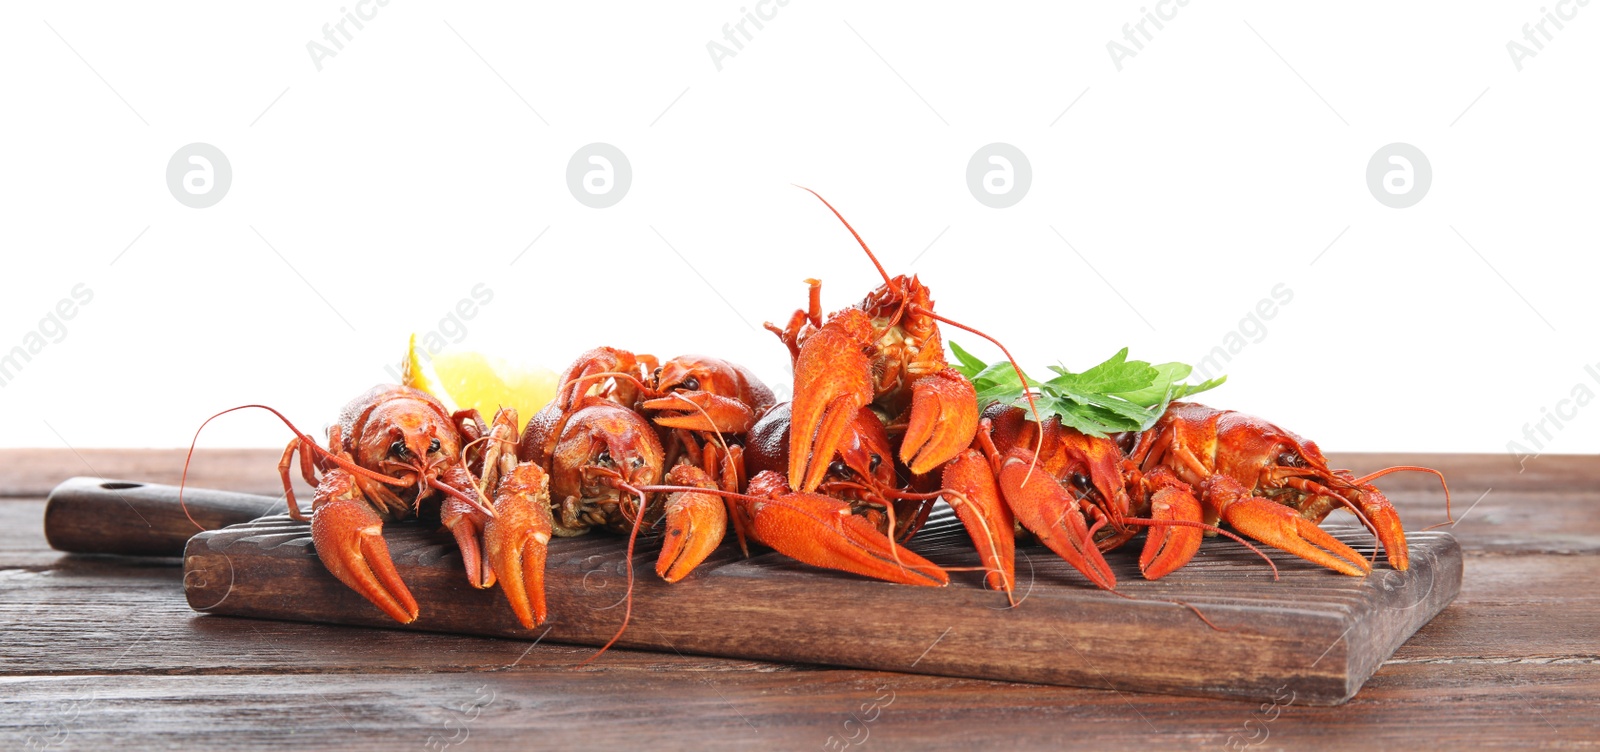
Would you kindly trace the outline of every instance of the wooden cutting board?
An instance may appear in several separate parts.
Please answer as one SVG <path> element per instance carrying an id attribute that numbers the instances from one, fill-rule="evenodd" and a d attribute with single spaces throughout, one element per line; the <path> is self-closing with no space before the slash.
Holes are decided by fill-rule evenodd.
<path id="1" fill-rule="evenodd" d="M 1018 605 L 1010 608 L 1003 594 L 982 589 L 979 571 L 954 572 L 946 588 L 904 587 L 806 566 L 770 552 L 745 560 L 729 542 L 685 581 L 669 585 L 653 575 L 656 541 L 642 540 L 636 554 L 632 620 L 618 646 L 638 649 L 978 678 L 1267 701 L 1332 704 L 1345 702 L 1404 641 L 1456 598 L 1464 565 L 1456 539 L 1443 532 L 1412 532 L 1410 571 L 1397 573 L 1381 562 L 1369 578 L 1346 577 L 1282 553 L 1270 553 L 1282 575 L 1277 582 L 1264 561 L 1229 539 L 1208 538 L 1194 562 L 1159 582 L 1147 582 L 1137 572 L 1137 544 L 1108 554 L 1122 596 L 1095 589 L 1069 565 L 1038 545 L 1018 546 Z M 315 554 L 307 525 L 275 516 L 195 535 L 184 553 L 186 597 L 196 611 L 212 614 L 478 635 L 599 646 L 611 638 L 621 622 L 626 584 L 625 539 L 602 534 L 551 541 L 546 586 L 552 620 L 532 632 L 516 623 L 499 589 L 476 591 L 468 585 L 452 538 L 420 523 L 390 523 L 384 531 L 395 563 L 422 608 L 416 623 L 400 626 L 328 574 Z M 941 508 L 908 547 L 946 567 L 976 567 L 980 562 L 950 510 Z M 1370 556 L 1372 537 L 1358 527 L 1329 527 L 1336 536 Z M 1189 603 L 1224 631 L 1209 628 L 1190 608 L 1170 601 Z"/>

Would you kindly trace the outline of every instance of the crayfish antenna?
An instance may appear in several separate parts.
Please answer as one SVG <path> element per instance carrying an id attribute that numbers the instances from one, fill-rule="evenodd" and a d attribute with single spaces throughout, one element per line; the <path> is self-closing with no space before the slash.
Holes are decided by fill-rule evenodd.
<path id="1" fill-rule="evenodd" d="M 887 571 L 864 571 L 843 566 L 809 561 L 793 555 L 771 542 L 758 540 L 781 553 L 813 566 L 834 569 L 882 580 L 922 586 L 947 584 L 947 578 L 943 577 L 943 569 L 924 560 L 912 550 L 906 549 L 903 553 L 896 548 L 896 544 L 891 534 L 886 543 L 897 566 Z M 758 496 L 719 489 L 679 485 L 624 486 L 630 490 L 658 493 L 690 492 L 701 493 L 779 508 L 794 516 L 794 520 L 803 520 L 821 527 L 831 527 L 838 517 L 828 513 L 819 513 L 815 508 L 807 507 L 800 497 L 810 494 L 797 494 L 795 498 L 782 498 L 767 496 Z M 898 572 L 904 579 L 893 579 L 893 572 Z"/>
<path id="2" fill-rule="evenodd" d="M 864 241 L 859 234 L 833 205 L 814 190 L 802 185 L 793 184 L 797 187 L 810 193 L 821 201 L 841 222 L 854 237 L 877 269 L 886 284 L 891 284 L 891 278 L 877 258 Z"/>
<path id="3" fill-rule="evenodd" d="M 779 499 L 767 498 L 722 490 L 678 485 L 633 485 L 619 479 L 611 480 L 617 487 L 639 496 L 641 501 L 639 513 L 635 516 L 633 527 L 630 533 L 626 556 L 627 590 L 624 600 L 625 605 L 623 622 L 611 639 L 594 654 L 575 666 L 580 668 L 588 665 L 616 644 L 627 628 L 631 620 L 632 594 L 635 582 L 633 559 L 638 532 L 643 519 L 649 493 L 696 492 L 777 506 L 792 510 L 820 522 L 825 522 L 809 510 Z"/>
<path id="4" fill-rule="evenodd" d="M 639 510 L 634 517 L 626 551 L 626 562 L 627 588 L 625 596 L 625 608 L 622 623 L 610 640 L 591 656 L 578 664 L 575 668 L 581 668 L 587 666 L 606 652 L 619 640 L 627 628 L 631 619 L 632 597 L 635 581 L 633 560 L 637 536 L 645 514 L 648 498 L 644 490 L 617 479 L 612 481 L 619 487 L 638 495 L 640 500 Z"/>
<path id="5" fill-rule="evenodd" d="M 253 408 L 266 410 L 280 419 L 295 435 L 300 443 L 299 451 L 305 452 L 308 445 L 314 453 L 320 452 L 323 457 L 352 471 L 397 486 L 399 481 L 355 466 L 330 453 L 298 428 L 284 414 L 269 406 L 254 404 L 233 407 L 219 412 L 207 418 L 195 432 L 186 456 L 179 487 L 179 504 L 186 517 L 201 531 L 207 530 L 193 518 L 186 506 L 184 498 L 188 471 L 201 433 L 215 419 L 231 412 Z M 284 480 L 286 501 L 292 517 L 302 519 L 286 470 Z"/>
<path id="6" fill-rule="evenodd" d="M 302 444 L 300 452 L 306 451 L 302 446 L 307 445 L 326 452 L 279 412 L 273 408 L 262 405 L 241 405 L 221 411 L 210 416 L 196 430 L 186 456 L 180 480 L 178 499 L 181 508 L 188 519 L 199 531 L 206 531 L 206 528 L 195 520 L 187 508 L 184 496 L 186 488 L 187 476 L 198 441 L 199 436 L 210 422 L 223 415 L 240 410 L 251 408 L 258 408 L 270 411 L 286 424 Z M 286 469 L 283 475 L 286 500 L 291 516 L 301 519 L 301 517 Z"/>
<path id="7" fill-rule="evenodd" d="M 832 204 L 814 190 L 798 184 L 793 185 L 810 193 L 825 205 L 841 222 L 853 236 L 872 262 L 886 284 L 892 284 L 892 280 L 876 256 L 853 227 Z M 913 304 L 911 307 L 914 312 L 927 315 L 936 320 L 962 329 L 984 338 L 999 347 L 1016 370 L 1020 381 L 1026 390 L 1028 381 L 1007 348 L 993 337 L 974 328 L 956 322 Z M 1039 422 L 1039 415 L 1030 393 L 1028 400 L 1036 421 Z"/>
<path id="8" fill-rule="evenodd" d="M 1442 473 L 1435 469 L 1419 466 L 1392 466 L 1349 481 L 1354 485 L 1362 485 L 1367 484 L 1376 479 L 1395 472 L 1419 472 L 1432 474 L 1439 479 L 1443 488 L 1446 498 L 1447 518 L 1446 522 L 1431 526 L 1425 529 L 1430 529 L 1455 522 L 1451 508 L 1451 496 L 1448 484 Z"/>
<path id="9" fill-rule="evenodd" d="M 1213 622 L 1195 605 L 1179 599 L 1157 598 L 1146 599 L 1115 590 L 1107 590 L 1102 592 L 1136 602 L 1163 602 L 1183 607 L 1189 610 L 1207 626 L 1211 629 L 1218 632 L 1230 632 L 1234 630 L 1220 627 Z"/>

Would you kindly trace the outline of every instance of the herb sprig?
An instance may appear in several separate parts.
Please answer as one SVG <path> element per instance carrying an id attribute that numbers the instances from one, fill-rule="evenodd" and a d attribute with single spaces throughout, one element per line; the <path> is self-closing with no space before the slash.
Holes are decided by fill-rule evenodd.
<path id="1" fill-rule="evenodd" d="M 1184 383 L 1193 371 L 1190 365 L 1174 362 L 1153 365 L 1145 361 L 1127 360 L 1128 348 L 1124 348 L 1109 359 L 1080 373 L 1074 373 L 1059 365 L 1049 367 L 1057 376 L 1044 382 L 1026 377 L 1026 388 L 1011 363 L 1003 360 L 989 365 L 949 340 L 948 344 L 959 364 L 953 366 L 974 384 L 980 408 L 998 401 L 1028 409 L 1027 392 L 1031 391 L 1042 417 L 1058 416 L 1063 425 L 1096 437 L 1116 432 L 1147 430 L 1162 416 L 1170 402 L 1215 388 L 1227 380 L 1223 376 L 1196 384 Z"/>

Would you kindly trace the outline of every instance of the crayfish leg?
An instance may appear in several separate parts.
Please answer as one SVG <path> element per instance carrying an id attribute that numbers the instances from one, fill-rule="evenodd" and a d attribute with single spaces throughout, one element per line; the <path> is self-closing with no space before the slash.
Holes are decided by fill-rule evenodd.
<path id="1" fill-rule="evenodd" d="M 314 487 L 318 485 L 314 470 L 313 459 L 313 451 L 302 449 L 302 439 L 297 436 L 288 443 L 280 460 L 278 468 L 284 489 L 288 514 L 294 520 L 304 522 L 309 519 L 300 509 L 293 488 L 290 473 L 294 463 L 295 452 L 299 451 L 301 474 L 308 484 Z"/>

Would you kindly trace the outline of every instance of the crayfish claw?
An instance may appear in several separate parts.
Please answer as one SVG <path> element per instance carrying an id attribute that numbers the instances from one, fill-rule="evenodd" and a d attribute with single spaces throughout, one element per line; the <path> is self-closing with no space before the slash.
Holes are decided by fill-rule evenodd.
<path id="1" fill-rule="evenodd" d="M 487 520 L 482 513 L 454 499 L 445 502 L 441 512 L 446 528 L 450 530 L 458 545 L 469 583 L 476 589 L 487 589 L 496 584 L 496 575 L 488 559 L 484 556 L 480 543 Z"/>
<path id="2" fill-rule="evenodd" d="M 494 571 L 488 558 L 483 557 L 483 526 L 487 525 L 491 518 L 483 509 L 453 496 L 447 496 L 438 508 L 438 520 L 456 539 L 456 544 L 461 550 L 461 562 L 467 571 L 467 581 L 479 590 L 494 588 Z M 449 470 L 442 479 L 457 490 L 477 494 L 477 484 L 464 466 Z"/>
<path id="3" fill-rule="evenodd" d="M 449 530 L 457 542 L 469 583 L 476 589 L 486 589 L 496 584 L 496 575 L 489 561 L 483 554 L 482 544 L 487 523 L 492 521 L 483 510 L 451 495 L 441 503 L 440 510 L 441 523 Z M 475 483 L 463 472 L 455 485 L 476 492 Z"/>
<path id="4" fill-rule="evenodd" d="M 364 597 L 393 619 L 403 624 L 414 622 L 419 614 L 417 603 L 396 571 L 382 534 L 383 520 L 366 500 L 360 496 L 346 474 L 336 470 L 324 477 L 318 493 L 329 489 L 330 484 L 348 484 L 345 492 L 318 507 L 312 519 L 311 529 L 315 549 L 324 565 L 337 579 Z"/>
<path id="5" fill-rule="evenodd" d="M 544 580 L 548 544 L 552 535 L 553 521 L 549 501 L 549 476 L 535 463 L 515 464 L 509 454 L 502 461 L 502 469 L 494 503 L 496 515 L 483 529 L 484 551 L 517 618 L 525 628 L 532 629 L 547 618 Z"/>
<path id="6" fill-rule="evenodd" d="M 717 495 L 709 493 L 675 492 L 668 497 L 665 507 L 665 538 L 656 566 L 656 573 L 670 584 L 679 581 L 699 565 L 719 546 L 727 530 L 727 512 L 725 502 Z M 719 487 L 703 469 L 682 463 L 671 470 L 666 479 L 669 485 L 692 486 L 713 490 Z"/>
<path id="7" fill-rule="evenodd" d="M 1049 473 L 1029 471 L 1034 462 L 1034 453 L 1026 447 L 1012 448 L 1002 462 L 999 477 L 999 484 L 1018 521 L 1048 547 L 1099 587 L 1109 590 L 1115 589 L 1116 578 L 1094 541 L 1078 502 Z"/>
<path id="8" fill-rule="evenodd" d="M 1230 503 L 1224 508 L 1223 519 L 1239 532 L 1256 540 L 1330 569 L 1352 576 L 1364 576 L 1370 572 L 1370 565 L 1362 555 L 1321 528 L 1317 524 L 1298 515 L 1293 509 L 1260 497 L 1246 497 Z"/>
<path id="9" fill-rule="evenodd" d="M 1409 567 L 1408 548 L 1404 531 L 1397 512 L 1384 495 L 1373 486 L 1367 485 L 1362 487 L 1359 494 L 1352 494 L 1357 505 L 1372 524 L 1377 537 L 1385 550 L 1388 562 L 1395 570 L 1404 571 Z"/>
<path id="10" fill-rule="evenodd" d="M 795 396 L 791 411 L 789 467 L 788 479 L 797 483 L 795 490 L 808 493 L 816 490 L 827 471 L 827 467 L 860 408 L 871 402 L 873 395 L 871 365 L 863 351 L 872 341 L 872 325 L 866 314 L 856 309 L 847 309 L 837 314 L 824 326 L 807 339 L 795 363 Z"/>
<path id="11" fill-rule="evenodd" d="M 1156 525 L 1150 527 L 1139 561 L 1141 571 L 1147 580 L 1156 580 L 1180 568 L 1192 560 L 1202 545 L 1204 529 L 1197 526 Z M 1184 484 L 1172 478 L 1172 485 L 1159 488 L 1151 495 L 1150 518 L 1156 522 L 1184 520 L 1200 524 L 1203 515 L 1201 504 Z"/>
<path id="12" fill-rule="evenodd" d="M 754 539 L 793 559 L 815 566 L 840 570 L 900 584 L 928 586 L 948 585 L 948 575 L 943 569 L 915 553 L 897 545 L 864 518 L 850 513 L 848 504 L 820 494 L 789 491 L 788 481 L 776 473 L 765 470 L 750 481 L 750 496 L 763 497 L 762 501 L 741 503 L 741 512 L 749 517 L 748 529 Z"/>
<path id="13" fill-rule="evenodd" d="M 966 378 L 951 367 L 917 380 L 914 384 L 908 424 L 900 449 L 900 459 L 917 475 L 924 474 L 955 457 L 970 446 L 977 429 L 979 418 L 974 387 Z"/>
<path id="14" fill-rule="evenodd" d="M 704 391 L 673 392 L 664 397 L 647 400 L 641 403 L 642 408 L 653 411 L 670 411 L 655 416 L 652 421 L 657 425 L 669 428 L 718 433 L 745 433 L 755 423 L 756 415 L 750 407 L 735 399 Z"/>

